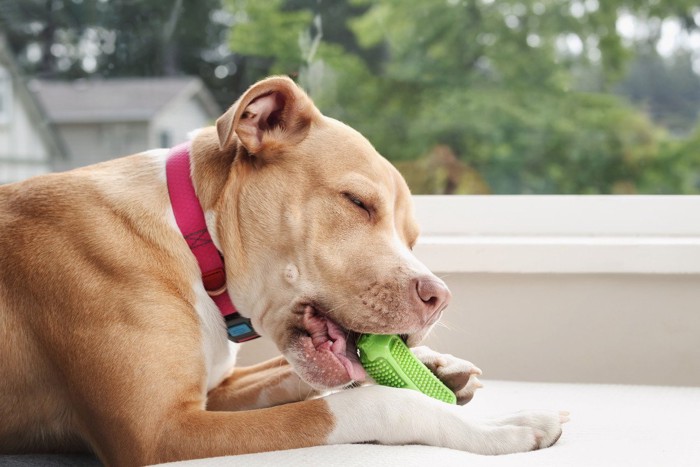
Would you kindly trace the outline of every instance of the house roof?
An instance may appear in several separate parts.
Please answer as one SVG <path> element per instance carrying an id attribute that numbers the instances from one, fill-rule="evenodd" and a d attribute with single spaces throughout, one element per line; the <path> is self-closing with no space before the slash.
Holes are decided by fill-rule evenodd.
<path id="1" fill-rule="evenodd" d="M 42 104 L 52 122 L 57 123 L 87 123 L 126 121 L 148 121 L 167 105 L 175 99 L 192 97 L 199 100 L 206 112 L 213 118 L 217 117 L 220 113 L 219 107 L 199 78 L 191 77 L 159 77 L 151 78 L 83 79 L 72 81 L 35 80 L 30 84 L 30 88 Z"/>

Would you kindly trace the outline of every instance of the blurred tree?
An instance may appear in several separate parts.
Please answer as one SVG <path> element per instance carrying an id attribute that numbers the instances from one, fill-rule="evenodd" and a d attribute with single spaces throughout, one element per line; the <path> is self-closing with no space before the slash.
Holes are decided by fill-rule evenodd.
<path id="1" fill-rule="evenodd" d="M 354 32 L 354 38 L 343 34 L 339 40 L 326 41 L 326 30 L 318 18 L 325 2 L 276 0 L 259 6 L 232 29 L 231 49 L 244 55 L 268 54 L 271 72 L 295 72 L 323 110 L 361 130 L 387 156 L 399 165 L 417 192 L 576 193 L 625 193 L 639 191 L 641 174 L 659 152 L 663 133 L 642 113 L 613 95 L 573 92 L 583 69 L 598 68 L 597 81 L 590 89 L 607 90 L 623 75 L 632 50 L 625 46 L 616 26 L 620 12 L 632 12 L 641 18 L 674 16 L 686 22 L 693 19 L 693 2 L 658 1 L 653 7 L 635 0 L 599 1 L 477 0 L 351 0 L 332 2 L 357 8 L 344 26 Z M 249 1 L 229 0 L 234 10 L 250 12 Z M 450 171 L 463 174 L 472 181 L 459 183 Z M 310 49 L 311 37 L 323 34 L 324 40 Z M 436 154 L 451 154 L 455 161 L 436 158 Z M 362 54 L 357 45 L 375 54 Z"/>
<path id="2" fill-rule="evenodd" d="M 688 138 L 682 140 L 678 139 L 667 139 L 663 144 L 659 153 L 642 174 L 640 182 L 643 192 L 654 194 L 700 194 L 700 143 L 700 125 L 698 125 Z"/>
<path id="3" fill-rule="evenodd" d="M 407 182 L 414 192 L 437 194 L 491 194 L 490 189 L 478 171 L 458 159 L 448 145 L 437 145 L 427 156 L 414 161 L 399 161 L 394 164 L 404 174 Z"/>
<path id="4" fill-rule="evenodd" d="M 221 0 L 170 0 L 157 2 L 146 0 L 113 1 L 97 0 L 0 0 L 0 29 L 4 32 L 24 69 L 30 74 L 43 78 L 72 79 L 93 76 L 105 77 L 195 75 L 200 76 L 214 93 L 222 105 L 229 105 L 233 97 L 247 85 L 245 74 L 229 73 L 243 67 L 229 51 L 225 45 L 231 19 L 222 9 Z"/>
<path id="5" fill-rule="evenodd" d="M 654 48 L 639 50 L 631 64 L 628 72 L 625 77 L 616 88 L 617 92 L 627 97 L 639 107 L 648 111 L 653 120 L 667 128 L 674 134 L 678 136 L 685 136 L 691 132 L 697 119 L 700 106 L 700 76 L 693 71 L 691 54 L 684 51 L 678 52 L 669 57 L 662 57 Z"/>

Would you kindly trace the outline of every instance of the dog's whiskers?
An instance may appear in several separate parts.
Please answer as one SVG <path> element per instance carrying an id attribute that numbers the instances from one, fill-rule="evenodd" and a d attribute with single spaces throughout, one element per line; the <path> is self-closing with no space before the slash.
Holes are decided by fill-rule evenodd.
<path id="1" fill-rule="evenodd" d="M 441 321 L 437 321 L 439 322 L 435 323 L 436 327 L 439 326 L 448 330 L 453 330 L 453 329 L 448 323 Z"/>
<path id="2" fill-rule="evenodd" d="M 329 314 L 336 311 L 345 306 L 350 302 L 348 301 L 345 302 L 340 304 L 328 310 L 327 313 Z"/>
<path id="3" fill-rule="evenodd" d="M 349 302 L 350 301 L 346 301 L 346 302 L 340 304 L 328 311 L 328 315 L 332 312 L 336 311 L 346 306 Z M 346 340 L 349 340 L 354 331 L 349 330 L 345 328 L 345 336 Z"/>

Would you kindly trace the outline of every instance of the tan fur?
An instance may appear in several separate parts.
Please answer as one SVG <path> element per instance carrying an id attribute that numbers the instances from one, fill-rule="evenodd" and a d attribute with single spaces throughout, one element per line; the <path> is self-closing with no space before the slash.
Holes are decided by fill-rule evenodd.
<path id="1" fill-rule="evenodd" d="M 202 334 L 192 286 L 199 273 L 195 260 L 168 218 L 169 201 L 161 167 L 145 153 L 69 172 L 38 177 L 0 189 L 0 452 L 77 451 L 91 448 L 108 465 L 134 465 L 174 460 L 324 444 L 335 423 L 324 399 L 300 401 L 324 386 L 308 362 L 300 361 L 292 346 L 293 329 L 298 328 L 300 307 L 308 301 L 320 302 L 343 327 L 362 332 L 402 332 L 418 342 L 430 326 L 409 281 L 422 272 L 411 268 L 396 253 L 396 236 L 404 249 L 414 245 L 417 235 L 408 189 L 399 174 L 356 131 L 321 115 L 305 94 L 286 78 L 271 78 L 252 87 L 215 125 L 199 133 L 192 145 L 193 180 L 203 209 L 215 216 L 214 232 L 226 260 L 229 291 L 238 308 L 252 319 L 257 330 L 275 341 L 301 378 L 284 359 L 247 369 L 237 369 L 207 396 Z M 347 192 L 359 196 L 371 209 L 370 216 L 347 199 Z M 282 405 L 253 412 L 217 412 L 204 410 L 241 410 L 260 406 L 264 394 L 264 406 Z M 282 103 L 284 108 L 270 117 L 264 108 Z M 291 266 L 299 272 L 294 281 L 284 274 Z"/>
<path id="2" fill-rule="evenodd" d="M 302 380 L 299 377 L 284 357 L 278 357 L 266 362 L 249 367 L 238 368 L 216 388 L 208 393 L 207 410 L 247 410 L 274 406 L 304 400 L 319 395 L 318 391 L 312 388 Z"/>

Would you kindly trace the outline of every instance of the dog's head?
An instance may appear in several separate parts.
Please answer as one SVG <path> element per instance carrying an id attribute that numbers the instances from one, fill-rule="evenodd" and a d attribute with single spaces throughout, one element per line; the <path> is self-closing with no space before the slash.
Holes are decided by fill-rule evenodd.
<path id="1" fill-rule="evenodd" d="M 360 333 L 400 334 L 412 345 L 418 343 L 434 325 L 449 302 L 450 292 L 442 281 L 430 272 L 411 252 L 418 235 L 409 189 L 400 174 L 364 137 L 351 128 L 320 113 L 308 96 L 287 78 L 274 77 L 253 85 L 216 123 L 220 150 L 236 154 L 230 175 L 217 204 L 217 230 L 226 260 L 231 296 L 244 315 L 249 316 L 258 332 L 272 338 L 303 379 L 317 388 L 336 388 L 366 377 L 357 357 L 355 342 Z"/>

